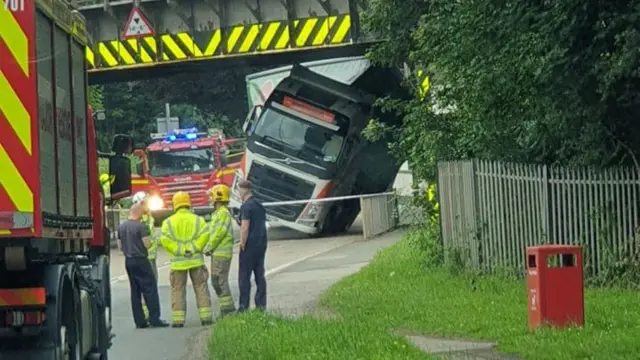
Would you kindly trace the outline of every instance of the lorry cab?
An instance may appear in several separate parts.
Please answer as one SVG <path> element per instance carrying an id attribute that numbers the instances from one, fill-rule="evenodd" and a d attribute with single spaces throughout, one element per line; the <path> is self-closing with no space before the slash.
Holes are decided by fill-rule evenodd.
<path id="1" fill-rule="evenodd" d="M 363 143 L 359 140 L 361 132 L 364 128 L 374 100 L 372 96 L 317 74 L 301 66 L 294 66 L 289 76 L 281 80 L 263 105 L 253 107 L 244 125 L 248 141 L 243 164 L 232 189 L 232 206 L 239 206 L 240 202 L 235 184 L 243 177 L 252 183 L 253 195 L 257 200 L 267 203 L 273 202 L 320 199 L 332 196 L 352 195 L 358 173 L 352 170 Z M 308 203 L 275 205 L 266 207 L 268 220 L 308 234 L 317 234 L 335 223 L 334 218 L 345 215 L 344 211 L 354 211 L 344 208 L 346 202 L 327 203 L 316 202 Z"/>

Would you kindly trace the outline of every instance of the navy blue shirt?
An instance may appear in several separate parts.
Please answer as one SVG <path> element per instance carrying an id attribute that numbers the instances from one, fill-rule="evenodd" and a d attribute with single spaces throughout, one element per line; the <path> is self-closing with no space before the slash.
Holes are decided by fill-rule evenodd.
<path id="1" fill-rule="evenodd" d="M 266 249 L 267 245 L 266 214 L 264 207 L 256 200 L 252 197 L 241 205 L 240 212 L 240 220 L 250 220 L 249 229 L 247 238 L 246 249 L 251 250 Z"/>
<path id="2" fill-rule="evenodd" d="M 146 225 L 139 221 L 129 219 L 119 225 L 118 232 L 118 236 L 122 244 L 122 250 L 126 258 L 148 258 L 148 250 L 144 245 L 143 238 L 150 236 L 149 229 Z"/>

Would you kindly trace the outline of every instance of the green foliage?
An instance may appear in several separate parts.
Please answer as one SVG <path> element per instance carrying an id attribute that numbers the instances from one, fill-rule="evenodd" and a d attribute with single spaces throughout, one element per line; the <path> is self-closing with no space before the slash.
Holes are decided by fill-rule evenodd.
<path id="1" fill-rule="evenodd" d="M 245 117 L 247 108 L 246 89 L 244 79 L 247 74 L 262 70 L 261 68 L 243 67 L 212 72 L 171 75 L 163 78 L 123 83 L 112 83 L 90 88 L 90 102 L 95 109 L 106 109 L 107 119 L 97 124 L 99 150 L 108 151 L 113 134 L 124 133 L 133 135 L 137 144 L 143 145 L 150 142 L 150 134 L 156 132 L 156 118 L 164 115 L 165 109 L 164 104 L 168 102 L 171 106 L 171 115 L 180 118 L 182 127 L 193 126 L 203 130 L 214 127 L 223 129 L 228 137 L 237 137 L 242 135 L 241 127 Z"/>
<path id="2" fill-rule="evenodd" d="M 425 264 L 426 268 L 436 268 L 444 265 L 444 251 L 440 235 L 440 229 L 438 225 L 432 223 L 427 225 L 414 228 L 406 235 L 406 241 L 412 246 L 421 251 L 425 259 Z"/>
<path id="3" fill-rule="evenodd" d="M 341 281 L 329 289 L 322 302 L 341 315 L 344 321 L 365 324 L 370 328 L 377 326 L 391 331 L 401 329 L 412 335 L 436 335 L 448 338 L 490 339 L 496 341 L 501 352 L 517 354 L 524 359 L 633 359 L 640 348 L 636 329 L 640 316 L 637 312 L 628 310 L 637 305 L 637 291 L 610 289 L 585 289 L 585 307 L 586 323 L 583 329 L 572 328 L 562 331 L 551 329 L 529 330 L 527 322 L 527 298 L 526 285 L 522 279 L 493 276 L 455 276 L 447 269 L 425 266 L 424 244 L 437 243 L 435 235 L 425 228 L 422 232 L 426 239 L 419 239 L 419 231 L 413 232 L 406 239 L 382 252 L 366 267 L 357 274 Z M 506 356 L 484 353 L 480 356 L 499 359 Z"/>
<path id="4" fill-rule="evenodd" d="M 101 86 L 94 86 L 89 88 L 89 103 L 95 112 L 97 110 L 103 110 L 104 108 L 103 95 L 103 87 Z"/>
<path id="5" fill-rule="evenodd" d="M 636 120 L 640 107 L 640 58 L 637 51 L 640 40 L 640 31 L 636 28 L 640 5 L 638 0 L 603 3 L 572 0 L 561 2 L 528 2 L 505 0 L 496 2 L 431 0 L 427 2 L 415 0 L 371 0 L 364 27 L 376 34 L 384 34 L 391 41 L 375 46 L 368 56 L 378 64 L 399 66 L 405 61 L 427 67 L 432 79 L 432 92 L 423 100 L 400 101 L 390 105 L 406 114 L 403 125 L 396 129 L 381 129 L 396 135 L 392 151 L 407 158 L 418 177 L 433 180 L 436 160 L 477 157 L 508 161 L 584 165 L 637 164 L 634 155 L 640 148 L 640 127 Z"/>

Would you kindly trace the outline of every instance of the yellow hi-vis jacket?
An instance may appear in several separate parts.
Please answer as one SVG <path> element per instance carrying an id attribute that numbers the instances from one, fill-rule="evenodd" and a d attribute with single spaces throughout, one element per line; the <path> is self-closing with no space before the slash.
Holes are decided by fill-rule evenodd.
<path id="1" fill-rule="evenodd" d="M 207 244 L 209 239 L 208 227 L 204 218 L 194 214 L 187 209 L 179 209 L 177 212 L 165 220 L 162 225 L 160 244 L 166 249 L 170 256 L 170 266 L 171 270 L 187 270 L 205 265 L 204 258 L 202 251 Z M 187 251 L 191 251 L 191 256 L 186 256 Z"/>
<path id="2" fill-rule="evenodd" d="M 110 186 L 109 182 L 104 182 L 106 183 L 101 184 L 105 198 L 109 198 L 110 196 Z"/>
<path id="3" fill-rule="evenodd" d="M 234 241 L 233 237 L 232 216 L 227 207 L 222 206 L 213 213 L 210 224 L 210 232 L 209 241 L 204 251 L 206 253 L 213 252 L 212 256 L 232 259 Z"/>
<path id="4" fill-rule="evenodd" d="M 148 227 L 150 235 L 150 246 L 148 249 L 148 259 L 152 260 L 156 259 L 157 255 L 157 251 L 158 239 L 155 238 L 154 233 L 154 221 L 153 217 L 149 214 L 143 214 L 141 219 L 142 223 Z"/>

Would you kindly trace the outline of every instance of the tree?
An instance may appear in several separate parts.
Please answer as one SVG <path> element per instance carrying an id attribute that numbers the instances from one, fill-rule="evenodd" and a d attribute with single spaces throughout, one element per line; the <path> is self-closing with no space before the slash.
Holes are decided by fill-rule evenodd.
<path id="1" fill-rule="evenodd" d="M 147 143 L 151 133 L 156 132 L 156 118 L 163 115 L 165 103 L 171 103 L 171 114 L 181 119 L 181 126 L 194 126 L 203 130 L 214 127 L 223 129 L 226 135 L 232 137 L 242 137 L 241 127 L 248 110 L 245 80 L 246 75 L 264 69 L 247 67 L 242 67 L 202 73 L 187 73 L 154 79 L 124 83 L 115 83 L 92 87 L 90 91 L 90 101 L 95 109 L 105 109 L 107 113 L 107 120 L 97 125 L 99 146 L 101 150 L 106 151 L 114 134 L 125 133 L 133 135 L 137 143 Z"/>
<path id="2" fill-rule="evenodd" d="M 589 165 L 633 164 L 640 145 L 640 128 L 635 120 L 640 109 L 639 57 L 637 50 L 640 39 L 636 24 L 640 10 L 639 1 L 595 2 L 568 0 L 563 2 L 502 0 L 497 2 L 432 0 L 428 2 L 418 1 L 373 0 L 364 24 L 371 32 L 389 35 L 390 41 L 376 47 L 368 54 L 375 63 L 398 66 L 403 61 L 427 66 L 432 77 L 433 88 L 426 100 L 386 101 L 383 105 L 405 114 L 403 127 L 382 130 L 394 133 L 393 151 L 407 157 L 419 177 L 433 179 L 436 159 L 454 159 L 476 157 L 524 162 L 540 162 L 550 164 Z M 456 109 L 452 111 L 436 111 L 443 108 Z"/>

